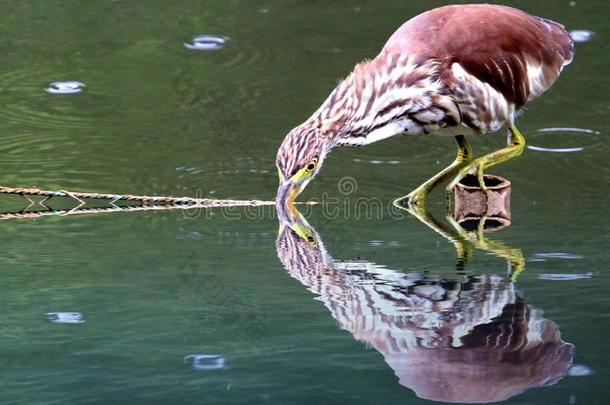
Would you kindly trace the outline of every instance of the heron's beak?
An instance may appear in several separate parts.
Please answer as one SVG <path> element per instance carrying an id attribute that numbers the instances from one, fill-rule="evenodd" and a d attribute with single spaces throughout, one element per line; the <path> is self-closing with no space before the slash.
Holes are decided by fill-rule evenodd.
<path id="1" fill-rule="evenodd" d="M 294 201 L 300 192 L 302 187 L 302 182 L 297 183 L 293 182 L 291 178 L 280 183 L 277 193 L 276 200 L 276 205 L 281 205 L 285 206 L 292 205 Z"/>
<path id="2" fill-rule="evenodd" d="M 278 217 L 280 224 L 278 235 L 281 235 L 288 227 L 301 239 L 313 246 L 317 246 L 317 233 L 314 228 L 309 225 L 309 224 L 296 208 L 292 204 L 285 207 L 281 205 L 277 206 Z"/>

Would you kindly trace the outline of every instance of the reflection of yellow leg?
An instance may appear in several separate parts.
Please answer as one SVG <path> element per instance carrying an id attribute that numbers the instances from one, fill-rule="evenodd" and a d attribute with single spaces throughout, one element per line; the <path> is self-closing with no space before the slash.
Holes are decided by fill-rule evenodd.
<path id="1" fill-rule="evenodd" d="M 466 265 L 470 259 L 473 248 L 471 244 L 461 240 L 457 239 L 451 239 L 452 242 L 456 251 L 456 256 L 457 260 L 456 265 L 456 269 L 459 271 L 463 271 L 466 269 Z"/>
<path id="2" fill-rule="evenodd" d="M 521 249 L 511 247 L 486 237 L 483 232 L 487 217 L 482 217 L 479 222 L 476 232 L 467 232 L 462 226 L 456 222 L 454 218 L 448 215 L 447 220 L 452 226 L 461 239 L 469 242 L 477 249 L 489 252 L 499 257 L 506 259 L 509 266 L 509 276 L 512 281 L 516 281 L 517 277 L 525 268 L 525 260 Z"/>
<path id="3" fill-rule="evenodd" d="M 511 281 L 516 281 L 517 276 L 525 269 L 525 261 L 522 251 L 518 248 L 510 247 L 500 242 L 495 241 L 486 237 L 483 232 L 485 225 L 486 217 L 481 217 L 478 227 L 476 231 L 470 232 L 466 230 L 449 214 L 446 217 L 446 222 L 439 221 L 433 217 L 425 207 L 418 206 L 418 207 L 409 206 L 404 208 L 412 215 L 420 221 L 452 243 L 456 249 L 457 261 L 457 268 L 462 270 L 472 254 L 473 249 L 477 249 L 489 252 L 499 257 L 506 259 L 510 269 L 509 274 Z"/>
<path id="4" fill-rule="evenodd" d="M 454 161 L 448 166 L 422 184 L 409 194 L 394 201 L 394 205 L 402 209 L 406 205 L 410 207 L 424 207 L 427 194 L 437 185 L 456 173 L 472 160 L 472 149 L 462 134 L 455 137 L 458 146 L 457 151 L 457 155 Z"/>
<path id="5" fill-rule="evenodd" d="M 415 207 L 409 206 L 403 209 L 405 209 L 412 215 L 428 227 L 442 236 L 453 244 L 456 250 L 457 260 L 456 266 L 459 270 L 463 270 L 471 255 L 474 246 L 465 230 L 461 226 L 457 225 L 463 234 L 456 231 L 455 226 L 448 226 L 447 222 L 442 222 L 433 217 L 425 207 L 419 206 Z"/>
<path id="6" fill-rule="evenodd" d="M 520 156 L 525 146 L 525 139 L 514 125 L 511 125 L 508 129 L 511 135 L 511 144 L 506 147 L 491 153 L 475 159 L 467 166 L 462 169 L 458 173 L 447 187 L 447 191 L 451 191 L 462 179 L 468 175 L 476 175 L 478 179 L 479 185 L 484 191 L 486 188 L 483 177 L 483 171 L 492 166 Z"/>

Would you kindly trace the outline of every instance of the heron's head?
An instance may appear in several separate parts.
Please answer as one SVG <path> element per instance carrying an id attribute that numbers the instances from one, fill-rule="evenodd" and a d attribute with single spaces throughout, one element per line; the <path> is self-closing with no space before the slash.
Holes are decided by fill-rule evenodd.
<path id="1" fill-rule="evenodd" d="M 290 204 L 304 190 L 307 185 L 319 171 L 328 152 L 331 146 L 329 140 L 320 134 L 320 132 L 316 127 L 304 124 L 291 130 L 282 143 L 278 151 L 276 161 L 279 177 L 279 186 L 275 204 Z"/>

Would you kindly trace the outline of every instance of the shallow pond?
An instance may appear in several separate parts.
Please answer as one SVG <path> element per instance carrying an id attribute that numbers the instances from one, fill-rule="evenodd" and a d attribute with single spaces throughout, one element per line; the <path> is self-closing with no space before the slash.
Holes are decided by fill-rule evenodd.
<path id="1" fill-rule="evenodd" d="M 547 404 L 608 403 L 610 354 L 604 347 L 610 328 L 610 223 L 605 199 L 610 191 L 608 100 L 608 1 L 519 2 L 518 7 L 562 22 L 571 30 L 579 30 L 576 57 L 550 92 L 531 104 L 518 123 L 530 147 L 520 159 L 492 170 L 512 181 L 511 225 L 460 245 L 444 215 L 444 195 L 434 192 L 428 205 L 444 231 L 439 233 L 405 213 L 389 209 L 392 199 L 409 191 L 453 159 L 454 142 L 441 138 L 392 139 L 366 148 L 335 151 L 301 199 L 324 199 L 324 204 L 303 208 L 304 219 L 279 228 L 273 207 L 101 213 L 0 221 L 0 302 L 4 308 L 0 331 L 0 403 L 334 403 L 428 403 L 432 400 Z M 310 115 L 337 82 L 361 59 L 373 57 L 393 30 L 409 17 L 444 2 L 436 1 L 212 1 L 67 1 L 48 3 L 7 0 L 0 8 L 0 153 L 0 185 L 117 193 L 273 199 L 277 184 L 274 155 L 285 133 Z M 490 151 L 505 140 L 501 135 L 473 139 L 474 150 Z M 12 195 L 0 198 L 2 212 L 20 211 L 25 202 Z M 456 248 L 469 253 L 467 263 L 456 261 Z"/>

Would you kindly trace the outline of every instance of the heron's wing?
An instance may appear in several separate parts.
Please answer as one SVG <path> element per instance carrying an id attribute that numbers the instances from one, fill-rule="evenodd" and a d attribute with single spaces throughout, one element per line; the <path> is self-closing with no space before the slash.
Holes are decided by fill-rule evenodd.
<path id="1" fill-rule="evenodd" d="M 551 86 L 565 65 L 571 62 L 574 50 L 572 38 L 561 24 L 534 16 L 514 8 L 496 5 L 476 4 L 440 7 L 422 14 L 406 22 L 393 34 L 384 47 L 383 51 L 411 55 L 422 61 L 434 59 L 442 63 L 440 78 L 449 89 L 455 84 L 451 68 L 454 63 L 458 63 L 468 73 L 482 82 L 490 85 L 504 96 L 507 101 L 519 108 L 528 100 L 540 94 Z"/>

